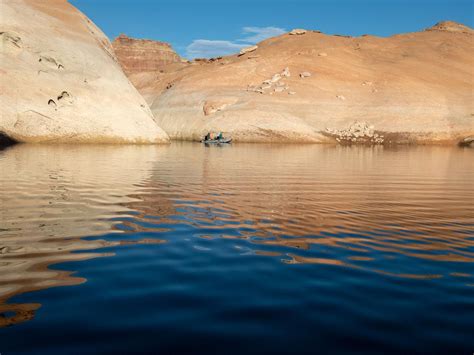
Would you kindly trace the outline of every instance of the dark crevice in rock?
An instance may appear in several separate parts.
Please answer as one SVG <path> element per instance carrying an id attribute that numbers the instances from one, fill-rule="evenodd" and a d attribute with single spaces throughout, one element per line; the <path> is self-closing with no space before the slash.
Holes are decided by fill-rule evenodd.
<path id="1" fill-rule="evenodd" d="M 22 48 L 21 47 L 22 42 L 20 37 L 15 34 L 3 31 L 1 31 L 0 34 L 0 38 L 1 40 L 13 45 L 18 48 Z"/>
<path id="2" fill-rule="evenodd" d="M 56 59 L 50 56 L 45 55 L 41 55 L 38 60 L 38 62 L 42 63 L 47 66 L 54 69 L 64 69 L 64 66 Z"/>
<path id="3" fill-rule="evenodd" d="M 70 95 L 67 91 L 63 91 L 57 98 L 58 100 L 62 100 L 64 98 L 69 98 L 70 96 Z"/>
<path id="4" fill-rule="evenodd" d="M 2 149 L 8 146 L 10 146 L 19 143 L 19 142 L 10 137 L 5 133 L 0 131 L 0 149 Z"/>

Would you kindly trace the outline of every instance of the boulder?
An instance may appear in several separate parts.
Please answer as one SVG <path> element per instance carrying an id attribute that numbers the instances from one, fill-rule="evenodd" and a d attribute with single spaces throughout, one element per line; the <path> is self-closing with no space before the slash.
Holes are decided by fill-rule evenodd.
<path id="1" fill-rule="evenodd" d="M 221 98 L 217 98 L 211 99 L 206 100 L 203 106 L 203 112 L 205 116 L 208 116 L 220 111 L 224 110 L 227 107 L 237 102 L 237 98 L 231 97 L 225 97 Z"/>
<path id="2" fill-rule="evenodd" d="M 121 69 L 108 39 L 92 22 L 68 2 L 56 0 L 45 3 L 32 0 L 2 2 L 0 62 L 0 72 L 2 76 L 0 83 L 0 135 L 17 142 L 80 143 L 160 143 L 169 141 L 167 134 L 154 122 L 152 114 L 146 102 L 131 84 Z"/>
<path id="3" fill-rule="evenodd" d="M 294 29 L 288 33 L 291 35 L 302 35 L 306 33 L 307 31 L 304 29 Z"/>
<path id="4" fill-rule="evenodd" d="M 470 136 L 463 139 L 459 142 L 459 145 L 463 147 L 473 147 L 474 145 L 474 136 Z"/>
<path id="5" fill-rule="evenodd" d="M 281 75 L 277 73 L 278 74 L 273 75 L 273 76 L 270 81 L 272 82 L 270 83 L 275 83 L 279 81 L 281 79 Z"/>
<path id="6" fill-rule="evenodd" d="M 469 34 L 473 34 L 474 32 L 470 27 L 457 23 L 453 21 L 442 21 L 437 23 L 433 26 L 425 30 L 428 31 L 437 31 L 456 32 Z"/>
<path id="7" fill-rule="evenodd" d="M 259 46 L 256 45 L 252 46 L 244 48 L 241 49 L 239 54 L 240 56 L 245 54 L 248 53 L 252 52 L 258 49 L 258 47 Z"/>
<path id="8" fill-rule="evenodd" d="M 379 135 L 374 132 L 374 125 L 370 125 L 365 122 L 354 121 L 347 129 L 339 130 L 330 128 L 326 128 L 326 134 L 334 138 L 338 142 L 342 144 L 367 144 L 371 145 L 384 143 L 384 135 Z"/>

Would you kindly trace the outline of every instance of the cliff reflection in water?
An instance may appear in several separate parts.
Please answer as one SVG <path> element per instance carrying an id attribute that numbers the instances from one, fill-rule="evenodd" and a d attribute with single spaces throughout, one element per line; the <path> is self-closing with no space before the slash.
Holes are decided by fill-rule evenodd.
<path id="1" fill-rule="evenodd" d="M 172 238 L 205 238 L 220 241 L 211 245 L 216 248 L 232 239 L 247 240 L 247 251 L 265 257 L 277 257 L 287 264 L 304 263 L 337 265 L 363 269 L 400 277 L 422 278 L 463 277 L 469 285 L 474 284 L 473 275 L 457 270 L 457 263 L 473 263 L 474 193 L 473 150 L 430 147 L 407 148 L 310 146 L 240 145 L 206 148 L 199 144 L 175 144 L 168 146 L 57 146 L 19 145 L 0 152 L 0 222 L 0 315 L 0 327 L 32 318 L 39 304 L 11 304 L 6 302 L 15 295 L 44 288 L 82 283 L 86 280 L 67 271 L 54 270 L 52 264 L 114 255 L 97 249 L 121 245 L 131 247 L 137 243 L 161 243 Z M 442 274 L 434 264 L 454 263 Z M 427 260 L 423 268 L 405 260 Z"/>
<path id="2" fill-rule="evenodd" d="M 135 212 L 125 205 L 134 199 L 127 196 L 137 192 L 138 187 L 150 178 L 151 170 L 161 152 L 159 148 L 125 146 L 121 147 L 105 146 L 39 146 L 18 145 L 0 152 L 1 179 L 0 183 L 0 327 L 31 319 L 39 304 L 6 304 L 7 300 L 17 294 L 55 286 L 73 285 L 84 282 L 84 278 L 72 276 L 71 272 L 55 270 L 50 265 L 68 261 L 84 260 L 114 254 L 92 251 L 100 248 L 128 244 L 126 240 L 108 241 L 100 238 L 84 240 L 80 237 L 100 236 L 105 233 L 116 233 L 115 225 L 121 222 L 116 219 L 125 218 Z M 162 242 L 158 239 L 152 241 L 144 239 L 134 243 Z M 14 315 L 1 317 L 1 313 Z M 72 253 L 79 250 L 90 252 Z"/>

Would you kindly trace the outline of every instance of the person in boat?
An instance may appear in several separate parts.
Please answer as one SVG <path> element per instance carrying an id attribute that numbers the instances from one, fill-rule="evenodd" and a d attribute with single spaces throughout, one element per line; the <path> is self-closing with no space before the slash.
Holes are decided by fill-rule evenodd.
<path id="1" fill-rule="evenodd" d="M 217 140 L 223 139 L 223 137 L 222 132 L 219 132 L 217 136 L 214 138 Z"/>
<path id="2" fill-rule="evenodd" d="M 209 131 L 205 136 L 204 139 L 204 141 L 207 141 L 211 139 L 211 135 Z"/>

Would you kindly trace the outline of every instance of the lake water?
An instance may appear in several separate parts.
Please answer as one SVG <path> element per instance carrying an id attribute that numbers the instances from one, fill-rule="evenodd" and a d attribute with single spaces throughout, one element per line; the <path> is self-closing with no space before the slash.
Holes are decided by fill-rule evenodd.
<path id="1" fill-rule="evenodd" d="M 474 349 L 474 149 L 441 147 L 342 147 L 315 145 L 237 145 L 213 148 L 191 143 L 175 143 L 169 146 L 65 146 L 19 145 L 0 151 L 0 354 L 27 352 L 47 354 L 136 352 L 225 354 L 274 353 L 472 353 Z"/>

